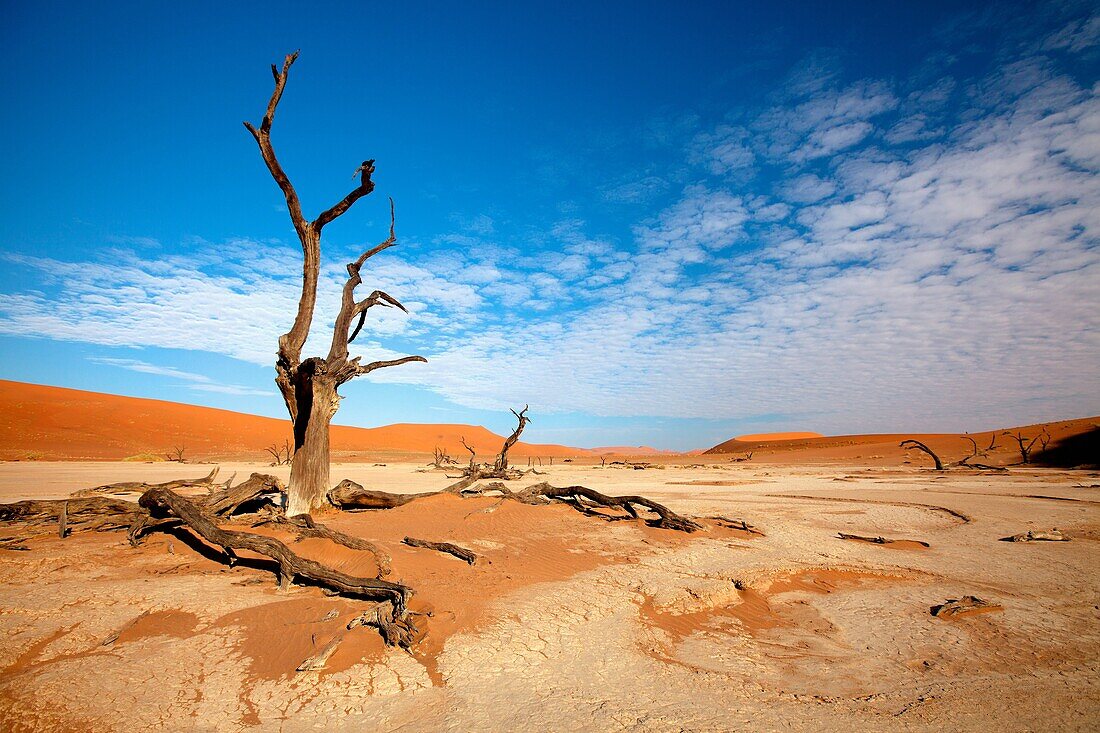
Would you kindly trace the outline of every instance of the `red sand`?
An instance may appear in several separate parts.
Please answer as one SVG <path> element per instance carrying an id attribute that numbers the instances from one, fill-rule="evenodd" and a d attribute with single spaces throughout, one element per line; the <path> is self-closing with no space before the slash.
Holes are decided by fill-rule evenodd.
<path id="1" fill-rule="evenodd" d="M 177 446 L 186 446 L 188 457 L 267 457 L 263 449 L 292 437 L 289 420 L 262 417 L 212 408 L 0 380 L 0 458 L 11 460 L 39 459 L 48 460 L 115 460 L 146 453 L 159 456 Z M 469 456 L 461 443 L 462 436 L 485 459 L 498 452 L 505 438 L 479 426 L 451 424 L 398 424 L 375 428 L 333 426 L 331 438 L 334 453 L 385 452 L 431 454 L 436 446 L 444 449 L 461 462 Z M 512 450 L 512 456 L 587 456 L 586 449 L 518 442 Z"/>
<path id="2" fill-rule="evenodd" d="M 779 432 L 773 433 L 752 434 L 740 436 L 734 439 L 741 442 L 762 441 L 778 441 L 802 439 L 823 438 L 821 434 L 813 432 Z"/>

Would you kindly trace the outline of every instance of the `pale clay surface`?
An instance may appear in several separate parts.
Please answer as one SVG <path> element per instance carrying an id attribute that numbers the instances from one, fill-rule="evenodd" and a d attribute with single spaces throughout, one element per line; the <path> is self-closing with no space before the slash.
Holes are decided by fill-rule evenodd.
<path id="1" fill-rule="evenodd" d="M 748 542 L 700 534 L 672 547 L 651 548 L 634 563 L 605 565 L 561 581 L 533 585 L 495 602 L 491 620 L 449 639 L 437 663 L 446 685 L 434 687 L 423 664 L 399 651 L 334 674 L 305 673 L 279 680 L 248 680 L 247 661 L 236 650 L 236 627 L 202 628 L 227 613 L 280 599 L 270 584 L 241 586 L 239 572 L 173 573 L 187 547 L 151 560 L 97 562 L 97 552 L 125 558 L 128 548 L 121 533 L 48 541 L 31 551 L 0 554 L 0 720 L 3 730 L 310 730 L 447 731 L 1095 730 L 1100 724 L 1100 495 L 1095 473 L 1036 471 L 990 476 L 896 470 L 738 466 L 630 470 L 556 464 L 545 478 L 555 485 L 583 484 L 611 494 L 642 493 L 684 514 L 744 517 L 768 535 Z M 640 608 L 648 597 L 662 612 L 687 613 L 740 603 L 733 581 L 760 590 L 785 573 L 806 568 L 848 568 L 888 576 L 825 594 L 792 591 L 772 600 L 791 625 L 752 635 L 732 623 L 708 624 L 679 639 L 645 620 Z M 110 481 L 159 480 L 204 474 L 210 466 L 116 463 L 0 464 L 0 499 L 60 498 L 77 489 Z M 430 491 L 446 483 L 440 473 L 418 473 L 415 464 L 334 464 L 331 475 L 389 491 Z M 103 648 L 102 640 L 142 612 L 169 609 L 194 613 L 202 631 L 188 638 L 161 635 Z M 948 622 L 930 616 L 929 606 L 969 593 L 1002 605 L 1005 611 Z M 925 540 L 930 550 L 902 551 L 834 538 L 837 531 Z M 1009 534 L 1054 527 L 1065 530 L 1075 541 L 1023 545 L 996 541 Z M 288 473 L 258 464 L 224 464 L 219 478 L 256 472 Z M 885 503 L 835 502 L 767 495 L 797 494 Z M 735 486 L 678 485 L 673 481 L 745 481 Z M 609 523 L 607 533 L 638 533 L 629 523 Z M 970 523 L 930 506 L 946 507 L 969 517 Z M 288 593 L 321 595 L 316 589 L 294 588 Z"/>

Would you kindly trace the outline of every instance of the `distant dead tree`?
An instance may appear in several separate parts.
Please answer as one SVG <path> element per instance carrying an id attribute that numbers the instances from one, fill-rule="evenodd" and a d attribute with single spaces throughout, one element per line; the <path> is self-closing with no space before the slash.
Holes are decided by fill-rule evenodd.
<path id="1" fill-rule="evenodd" d="M 449 455 L 446 450 L 437 446 L 433 451 L 433 460 L 432 465 L 436 468 L 445 468 L 449 466 L 457 465 L 458 461 Z"/>
<path id="2" fill-rule="evenodd" d="M 349 346 L 362 329 L 368 310 L 374 306 L 395 307 L 407 312 L 401 302 L 381 291 L 375 291 L 362 300 L 356 300 L 355 290 L 362 282 L 360 271 L 366 260 L 396 244 L 393 203 L 391 198 L 389 237 L 347 265 L 348 278 L 343 287 L 340 309 L 336 316 L 331 345 L 327 357 L 301 358 L 314 315 L 321 262 L 320 238 L 324 227 L 345 213 L 361 198 L 373 192 L 375 185 L 371 178 L 375 169 L 373 160 L 364 161 L 357 171 L 360 183 L 342 199 L 310 221 L 305 218 L 296 190 L 277 159 L 270 137 L 272 123 L 292 66 L 298 56 L 297 52 L 286 56 L 281 70 L 273 64 L 274 89 L 259 128 L 248 122 L 243 123 L 255 139 L 264 162 L 284 196 L 288 212 L 303 251 L 302 288 L 296 315 L 290 330 L 279 338 L 275 380 L 285 401 L 294 428 L 294 448 L 286 516 L 302 515 L 322 505 L 329 487 L 329 442 L 330 423 L 339 406 L 338 388 L 352 379 L 378 369 L 413 362 L 426 362 L 421 355 L 361 364 L 361 357 L 349 357 Z"/>
<path id="3" fill-rule="evenodd" d="M 929 455 L 934 461 L 936 470 L 944 471 L 944 467 L 940 458 L 926 445 L 919 441 L 911 439 L 907 439 L 902 441 L 898 446 L 904 449 L 917 449 Z"/>
<path id="4" fill-rule="evenodd" d="M 176 446 L 169 452 L 165 454 L 165 460 L 171 462 L 187 463 L 187 459 L 185 457 L 186 445 L 181 446 Z"/>
<path id="5" fill-rule="evenodd" d="M 447 487 L 447 491 L 461 491 L 482 479 L 494 479 L 515 480 L 528 473 L 539 473 L 536 469 L 530 468 L 525 471 L 509 467 L 508 452 L 515 445 L 526 426 L 531 420 L 525 415 L 530 407 L 526 405 L 521 411 L 510 410 L 518 421 L 517 427 L 505 441 L 500 452 L 496 457 L 493 464 L 477 464 L 475 450 L 461 437 L 462 444 L 470 453 L 469 464 L 462 472 L 460 481 Z"/>
<path id="6" fill-rule="evenodd" d="M 991 438 L 990 445 L 987 447 L 986 452 L 994 450 L 996 443 L 996 439 L 997 435 L 995 432 L 991 434 Z"/>
<path id="7" fill-rule="evenodd" d="M 273 458 L 272 466 L 290 465 L 293 455 L 293 451 L 291 446 L 289 440 L 284 440 L 283 446 L 273 444 L 265 449 Z"/>
<path id="8" fill-rule="evenodd" d="M 494 467 L 494 472 L 502 472 L 508 470 L 508 451 L 515 445 L 526 426 L 530 422 L 530 418 L 525 416 L 530 406 L 526 405 L 519 413 L 511 409 L 512 414 L 517 418 L 518 424 L 516 428 L 510 436 L 506 439 L 501 451 L 495 460 Z"/>
<path id="9" fill-rule="evenodd" d="M 1043 434 L 1030 438 L 1023 436 L 1019 430 L 1014 434 L 1009 431 L 1005 431 L 1001 434 L 1008 436 L 1017 442 L 1018 444 L 1023 464 L 1029 464 L 1032 450 Z"/>
<path id="10" fill-rule="evenodd" d="M 460 440 L 465 449 L 470 453 L 468 471 L 472 473 L 475 466 L 476 455 L 476 451 L 465 441 L 464 436 L 460 436 Z"/>

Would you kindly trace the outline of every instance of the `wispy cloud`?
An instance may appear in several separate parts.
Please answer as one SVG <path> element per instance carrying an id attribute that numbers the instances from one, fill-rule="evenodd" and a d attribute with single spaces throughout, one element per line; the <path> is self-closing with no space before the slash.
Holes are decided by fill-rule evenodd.
<path id="1" fill-rule="evenodd" d="M 272 394 L 272 390 L 266 391 L 253 388 L 216 381 L 204 375 L 168 367 L 151 364 L 140 360 L 104 357 L 89 357 L 88 360 L 94 363 L 116 367 L 140 373 L 172 378 L 186 383 L 188 388 L 199 391 L 241 396 L 268 396 Z"/>

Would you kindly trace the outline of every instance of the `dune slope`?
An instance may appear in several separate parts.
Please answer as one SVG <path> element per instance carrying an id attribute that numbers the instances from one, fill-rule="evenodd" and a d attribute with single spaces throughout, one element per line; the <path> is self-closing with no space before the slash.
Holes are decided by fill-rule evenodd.
<path id="1" fill-rule="evenodd" d="M 179 446 L 186 446 L 187 457 L 261 457 L 266 446 L 280 444 L 291 437 L 290 421 L 185 404 L 0 380 L 0 459 L 109 460 L 147 453 L 159 455 Z M 452 424 L 397 424 L 374 428 L 339 426 L 332 427 L 332 447 L 337 456 L 361 452 L 430 453 L 438 446 L 463 463 L 469 455 L 460 443 L 463 436 L 483 460 L 499 451 L 504 438 L 480 426 Z M 509 455 L 522 456 L 572 456 L 588 454 L 584 449 L 519 442 Z"/>

